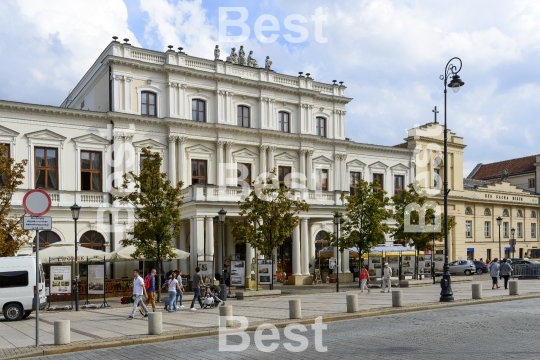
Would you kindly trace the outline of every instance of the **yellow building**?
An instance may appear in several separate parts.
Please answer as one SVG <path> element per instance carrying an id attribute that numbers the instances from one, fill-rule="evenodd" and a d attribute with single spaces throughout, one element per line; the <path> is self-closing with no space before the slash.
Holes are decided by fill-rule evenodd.
<path id="1" fill-rule="evenodd" d="M 450 246 L 449 258 L 453 260 L 464 259 L 492 259 L 496 257 L 512 257 L 510 242 L 512 235 L 511 229 L 515 229 L 515 257 L 525 257 L 531 249 L 540 249 L 540 242 L 538 236 L 538 214 L 540 210 L 540 195 L 533 191 L 527 191 L 511 183 L 506 173 L 488 180 L 481 180 L 463 177 L 463 158 L 465 146 L 463 138 L 448 130 L 448 161 L 449 215 L 455 217 L 456 225 L 449 234 Z M 440 204 L 442 212 L 443 198 L 442 190 L 443 186 L 443 126 L 438 123 L 431 123 L 410 129 L 405 143 L 396 146 L 405 147 L 415 151 L 414 175 L 420 187 L 426 190 L 430 198 Z M 436 243 L 436 252 L 442 252 L 444 243 Z M 499 226 L 497 219 L 502 218 Z"/>

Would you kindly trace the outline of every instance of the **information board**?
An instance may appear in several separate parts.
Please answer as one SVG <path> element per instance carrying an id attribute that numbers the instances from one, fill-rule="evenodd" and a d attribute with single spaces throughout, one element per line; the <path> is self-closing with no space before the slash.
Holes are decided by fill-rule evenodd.
<path id="1" fill-rule="evenodd" d="M 235 260 L 236 261 L 231 261 L 230 274 L 230 286 L 245 286 L 245 261 L 241 261 Z"/>
<path id="2" fill-rule="evenodd" d="M 71 294 L 71 266 L 60 266 L 50 265 L 50 295 L 58 295 Z"/>
<path id="3" fill-rule="evenodd" d="M 99 265 L 88 265 L 88 294 L 104 294 L 105 288 L 105 279 L 104 268 L 103 264 Z"/>

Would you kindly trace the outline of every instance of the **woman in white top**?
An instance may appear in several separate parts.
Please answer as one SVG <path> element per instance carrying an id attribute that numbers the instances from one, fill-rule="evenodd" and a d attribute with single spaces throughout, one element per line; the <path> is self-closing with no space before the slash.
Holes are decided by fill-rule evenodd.
<path id="1" fill-rule="evenodd" d="M 489 268 L 490 276 L 492 277 L 493 285 L 492 284 L 492 289 L 499 288 L 498 282 L 499 272 L 500 266 L 498 262 L 498 258 L 494 258 L 492 262 L 490 263 Z"/>
<path id="2" fill-rule="evenodd" d="M 180 288 L 177 280 L 174 275 L 175 275 L 175 273 L 171 273 L 169 281 L 168 279 L 168 291 L 167 308 L 168 312 L 173 312 L 173 310 L 178 310 L 178 309 L 175 305 L 177 290 L 181 289 Z"/>

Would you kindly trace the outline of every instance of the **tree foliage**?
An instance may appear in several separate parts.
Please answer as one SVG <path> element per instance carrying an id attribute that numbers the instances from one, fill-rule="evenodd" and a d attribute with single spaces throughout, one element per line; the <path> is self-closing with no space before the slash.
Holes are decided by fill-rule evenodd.
<path id="1" fill-rule="evenodd" d="M 182 205 L 181 190 L 183 182 L 173 185 L 167 178 L 167 174 L 161 171 L 162 159 L 159 153 L 151 152 L 150 148 L 143 148 L 142 155 L 141 169 L 139 175 L 132 172 L 123 175 L 123 182 L 119 189 L 126 194 L 114 198 L 122 203 L 130 205 L 133 211 L 135 221 L 132 229 L 126 233 L 131 237 L 121 240 L 123 246 L 135 245 L 136 250 L 131 257 L 136 258 L 156 259 L 158 263 L 158 274 L 161 274 L 161 263 L 162 259 L 170 260 L 173 256 L 173 239 L 179 237 L 181 224 L 180 209 Z"/>
<path id="2" fill-rule="evenodd" d="M 12 214 L 11 200 L 12 196 L 23 183 L 24 177 L 24 169 L 27 164 L 27 159 L 17 164 L 14 159 L 8 156 L 6 147 L 0 145 L 0 257 L 14 256 L 23 245 L 29 240 L 30 232 L 22 229 L 22 220 L 24 215 L 20 216 L 16 216 Z"/>
<path id="3" fill-rule="evenodd" d="M 254 189 L 238 203 L 240 210 L 239 215 L 241 219 L 231 221 L 232 233 L 238 241 L 246 242 L 266 256 L 270 257 L 274 249 L 280 246 L 292 234 L 293 230 L 299 223 L 299 213 L 308 211 L 310 206 L 303 200 L 294 199 L 291 189 L 278 183 L 275 168 L 270 174 L 269 178 L 265 179 L 259 178 L 254 184 Z"/>

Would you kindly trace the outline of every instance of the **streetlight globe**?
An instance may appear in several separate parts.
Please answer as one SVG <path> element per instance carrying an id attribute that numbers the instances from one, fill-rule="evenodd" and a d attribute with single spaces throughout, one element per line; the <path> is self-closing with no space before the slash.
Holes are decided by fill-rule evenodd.
<path id="1" fill-rule="evenodd" d="M 70 207 L 70 208 L 72 215 L 72 219 L 74 220 L 78 220 L 80 212 L 81 207 L 75 203 L 75 204 Z"/>
<path id="2" fill-rule="evenodd" d="M 218 213 L 220 223 L 221 222 L 225 222 L 225 216 L 226 218 L 227 211 L 226 211 L 222 208 Z"/>
<path id="3" fill-rule="evenodd" d="M 435 225 L 435 221 L 436 217 L 434 214 L 430 216 L 432 226 L 433 225 Z"/>
<path id="4" fill-rule="evenodd" d="M 503 220 L 502 217 L 498 216 L 500 217 L 497 217 L 496 219 L 498 226 L 501 226 L 502 220 Z"/>
<path id="5" fill-rule="evenodd" d="M 459 75 L 456 74 L 452 76 L 452 80 L 451 81 L 448 85 L 448 87 L 452 88 L 452 90 L 456 93 L 459 91 L 460 87 L 464 85 L 464 82 L 460 79 Z"/>

